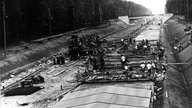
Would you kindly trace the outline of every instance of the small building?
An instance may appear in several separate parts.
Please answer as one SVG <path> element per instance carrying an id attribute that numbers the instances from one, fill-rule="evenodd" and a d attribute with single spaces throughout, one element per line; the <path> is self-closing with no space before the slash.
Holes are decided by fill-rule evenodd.
<path id="1" fill-rule="evenodd" d="M 130 24 L 129 17 L 127 16 L 120 16 L 117 18 L 121 20 L 128 25 Z"/>

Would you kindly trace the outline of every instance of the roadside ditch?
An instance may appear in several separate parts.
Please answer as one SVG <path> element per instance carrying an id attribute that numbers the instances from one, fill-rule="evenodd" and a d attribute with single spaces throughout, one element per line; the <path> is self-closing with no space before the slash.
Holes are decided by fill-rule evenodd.
<path id="1" fill-rule="evenodd" d="M 186 26 L 182 24 L 180 24 L 173 19 L 172 19 L 167 22 L 166 23 L 163 28 L 163 35 L 164 33 L 163 40 L 163 44 L 165 47 L 165 53 L 167 60 L 168 67 L 166 75 L 166 79 L 164 82 L 165 91 L 164 96 L 165 97 L 164 102 L 164 108 L 192 108 L 192 67 L 191 63 L 192 59 L 192 52 L 191 35 L 186 33 L 184 30 Z M 179 48 L 179 44 L 181 44 L 183 48 L 179 49 Z M 175 41 L 177 37 L 178 41 Z"/>

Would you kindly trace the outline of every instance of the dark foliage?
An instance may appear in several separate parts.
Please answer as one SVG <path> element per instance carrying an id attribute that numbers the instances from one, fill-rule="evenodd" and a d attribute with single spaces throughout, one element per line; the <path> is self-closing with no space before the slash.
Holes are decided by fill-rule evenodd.
<path id="1" fill-rule="evenodd" d="M 120 15 L 138 16 L 145 15 L 149 15 L 150 11 L 146 8 L 140 5 L 122 0 L 5 0 L 7 19 L 6 17 L 7 40 L 8 44 L 18 43 L 20 41 L 27 41 L 31 40 L 54 34 L 63 33 L 63 32 L 83 27 L 92 26 L 100 24 L 104 20 L 112 19 L 116 18 Z M 2 1 L 0 4 L 0 38 L 0 47 L 3 47 L 3 20 L 2 5 Z M 51 29 L 50 27 L 51 24 Z"/>
<path id="2" fill-rule="evenodd" d="M 192 21 L 192 0 L 167 0 L 166 6 L 167 12 L 168 13 L 172 13 L 176 15 L 185 15 L 186 18 L 188 13 L 188 16 L 189 14 L 188 20 Z M 188 6 L 188 10 L 187 12 L 187 8 Z"/>

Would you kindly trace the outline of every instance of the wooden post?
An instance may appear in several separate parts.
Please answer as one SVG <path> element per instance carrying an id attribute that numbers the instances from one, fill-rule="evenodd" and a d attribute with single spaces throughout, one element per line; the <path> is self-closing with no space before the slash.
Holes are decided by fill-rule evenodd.
<path id="1" fill-rule="evenodd" d="M 6 40 L 6 14 L 5 10 L 6 12 L 5 5 L 5 1 L 1 2 L 3 3 L 3 22 L 4 36 L 4 55 L 6 58 L 6 48 L 7 50 L 6 46 L 7 48 L 6 43 L 7 45 Z"/>
<path id="2" fill-rule="evenodd" d="M 48 7 L 49 20 L 49 31 L 51 36 L 52 34 L 52 25 L 51 21 L 52 21 L 51 9 L 49 8 Z"/>
<path id="3" fill-rule="evenodd" d="M 95 7 L 94 0 L 92 0 L 92 9 L 91 9 L 92 11 L 91 16 L 91 21 L 93 27 L 94 24 L 94 16 L 95 12 L 94 11 Z"/>
<path id="4" fill-rule="evenodd" d="M 72 7 L 73 15 L 73 19 L 74 17 L 73 22 L 73 26 L 75 30 L 76 28 L 76 15 L 74 6 Z"/>
<path id="5" fill-rule="evenodd" d="M 192 30 L 191 32 L 191 43 L 192 41 Z"/>
<path id="6" fill-rule="evenodd" d="M 189 19 L 189 0 L 186 0 L 186 3 L 187 7 L 186 5 L 187 11 L 187 22 Z"/>

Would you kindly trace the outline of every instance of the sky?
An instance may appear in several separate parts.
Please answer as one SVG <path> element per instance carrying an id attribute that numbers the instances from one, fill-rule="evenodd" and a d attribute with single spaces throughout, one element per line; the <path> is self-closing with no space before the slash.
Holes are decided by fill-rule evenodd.
<path id="1" fill-rule="evenodd" d="M 126 0 L 128 1 L 132 1 L 138 4 L 140 4 L 148 8 L 152 11 L 153 14 L 163 14 L 164 12 L 166 1 L 167 0 Z"/>

